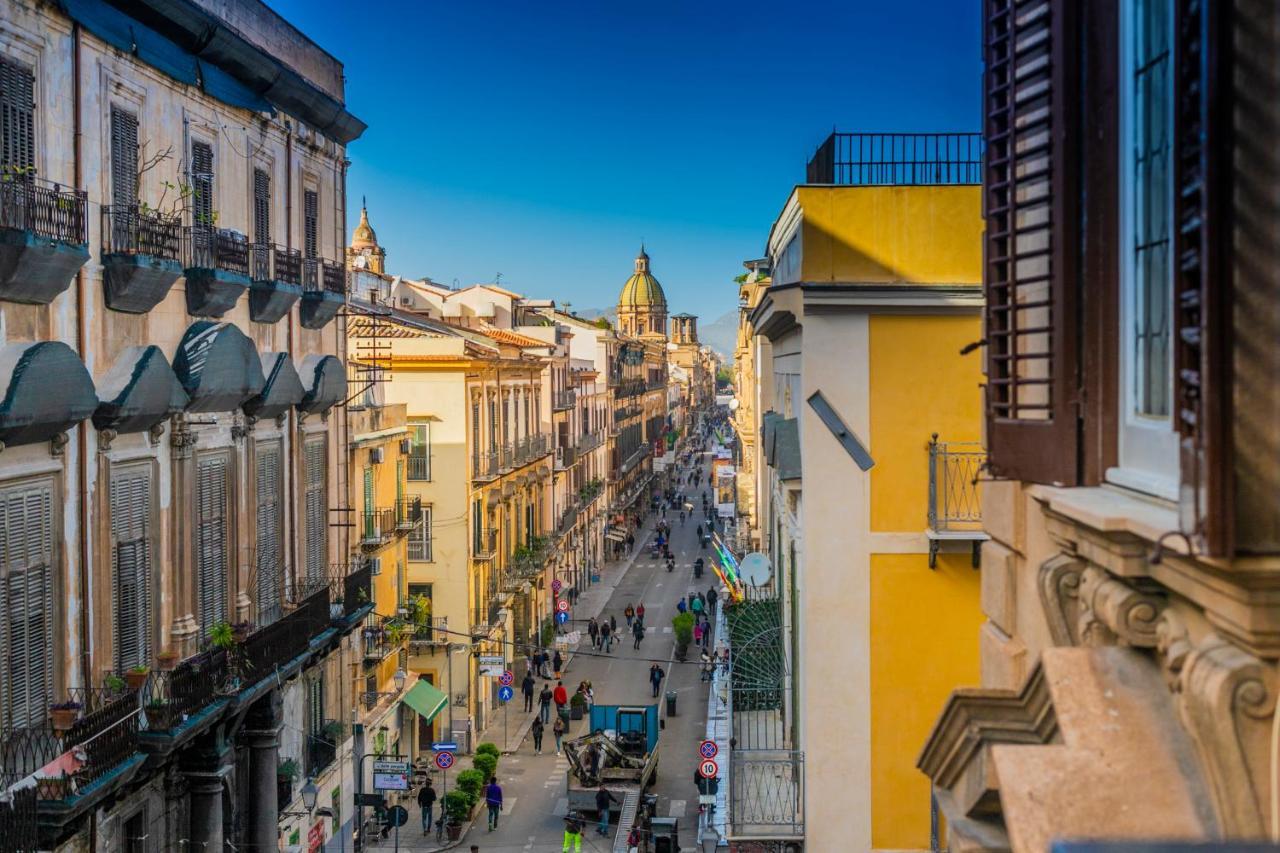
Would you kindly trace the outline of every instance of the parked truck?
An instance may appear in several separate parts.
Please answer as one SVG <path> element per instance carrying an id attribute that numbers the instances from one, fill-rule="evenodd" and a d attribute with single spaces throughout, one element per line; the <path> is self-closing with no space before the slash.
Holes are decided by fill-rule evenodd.
<path id="1" fill-rule="evenodd" d="M 640 795 L 656 781 L 659 747 L 658 705 L 597 705 L 591 708 L 589 734 L 565 742 L 564 749 L 569 765 L 566 778 L 568 809 L 582 813 L 597 814 L 596 793 L 602 783 L 618 800 L 610 812 L 625 812 L 624 805 L 632 792 L 632 815 L 639 802 Z"/>

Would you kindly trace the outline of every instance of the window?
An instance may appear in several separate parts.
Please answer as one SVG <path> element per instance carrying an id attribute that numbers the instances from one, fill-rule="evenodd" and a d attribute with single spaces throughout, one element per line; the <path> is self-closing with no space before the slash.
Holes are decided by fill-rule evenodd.
<path id="1" fill-rule="evenodd" d="M 306 709 L 307 733 L 313 740 L 324 738 L 325 715 L 324 710 L 324 683 L 318 671 L 314 676 L 306 679 Z M 312 762 L 312 771 L 321 769 L 326 764 L 318 762 Z"/>
<path id="2" fill-rule="evenodd" d="M 432 508 L 427 505 L 423 505 L 421 518 L 417 525 L 410 534 L 408 541 L 408 558 L 413 561 L 422 561 L 429 562 L 433 560 L 432 553 L 432 535 L 431 522 Z"/>
<path id="3" fill-rule="evenodd" d="M 112 470 L 110 482 L 110 510 L 112 543 L 112 611 L 114 622 L 114 668 L 119 674 L 137 666 L 150 665 L 152 646 L 152 622 L 153 549 L 151 540 L 152 476 L 150 465 L 145 463 L 119 467 Z"/>
<path id="4" fill-rule="evenodd" d="M 256 167 L 253 171 L 253 241 L 258 244 L 265 245 L 271 243 L 271 226 L 270 222 L 271 202 L 270 176 L 266 170 Z"/>
<path id="5" fill-rule="evenodd" d="M 15 170 L 26 170 L 34 167 L 34 78 L 32 70 L 0 55 L 0 171 L 11 173 Z"/>
<path id="6" fill-rule="evenodd" d="M 431 477 L 431 448 L 430 423 L 424 422 L 410 425 L 410 449 L 408 475 L 409 480 L 429 481 Z"/>
<path id="7" fill-rule="evenodd" d="M 211 145 L 198 141 L 192 143 L 191 160 L 191 206 L 194 224 L 205 225 L 212 227 L 215 223 L 214 182 L 214 155 Z"/>
<path id="8" fill-rule="evenodd" d="M 256 523 L 257 558 L 256 563 L 256 603 L 258 610 L 258 625 L 265 625 L 276 621 L 281 615 L 281 595 L 284 578 L 283 563 L 281 503 L 281 468 L 282 446 L 278 440 L 256 446 Z"/>
<path id="9" fill-rule="evenodd" d="M 136 113 L 112 105 L 110 117 L 111 128 L 110 173 L 112 188 L 111 204 L 123 209 L 130 209 L 138 204 L 138 119 Z"/>
<path id="10" fill-rule="evenodd" d="M 318 257 L 318 194 L 315 190 L 309 189 L 304 191 L 304 257 L 313 259 Z"/>
<path id="11" fill-rule="evenodd" d="M 228 513 L 227 498 L 228 458 L 225 454 L 201 457 L 197 466 L 197 583 L 198 615 L 202 636 L 206 636 L 213 626 L 228 619 L 227 597 L 228 575 Z"/>
<path id="12" fill-rule="evenodd" d="M 304 447 L 305 485 L 304 502 L 304 518 L 307 580 L 315 581 L 325 577 L 328 551 L 326 515 L 327 511 L 327 438 L 322 435 L 306 440 Z"/>
<path id="13" fill-rule="evenodd" d="M 497 436 L 498 421 L 496 396 L 491 395 L 488 402 L 489 428 L 489 451 L 494 452 L 497 448 L 498 441 Z"/>
<path id="14" fill-rule="evenodd" d="M 147 833 L 146 811 L 144 809 L 129 817 L 123 824 L 121 853 L 147 853 Z"/>
<path id="15" fill-rule="evenodd" d="M 1178 442 L 1171 419 L 1172 371 L 1172 205 L 1172 132 L 1173 96 L 1171 51 L 1172 0 L 1132 0 L 1123 7 L 1121 29 L 1121 66 L 1125 83 L 1121 95 L 1121 250 L 1119 467 L 1106 472 L 1109 481 L 1175 500 L 1178 492 Z"/>
<path id="16" fill-rule="evenodd" d="M 53 699 L 54 621 L 53 575 L 54 555 L 53 484 L 49 479 L 8 487 L 0 491 L 0 618 L 4 629 L 0 636 L 0 660 L 3 664 L 0 695 L 3 704 L 0 724 L 12 728 L 36 726 L 45 720 L 48 705 Z"/>
<path id="17" fill-rule="evenodd" d="M 473 500 L 472 511 L 473 539 L 473 554 L 480 554 L 483 550 L 483 517 L 482 500 Z"/>

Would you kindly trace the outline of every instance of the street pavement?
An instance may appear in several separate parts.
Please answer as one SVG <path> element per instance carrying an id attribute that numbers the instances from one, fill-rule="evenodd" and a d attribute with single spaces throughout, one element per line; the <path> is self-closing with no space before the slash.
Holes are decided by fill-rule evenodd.
<path id="1" fill-rule="evenodd" d="M 584 637 L 562 675 L 570 695 L 584 679 L 592 683 L 597 704 L 638 704 L 658 702 L 665 727 L 660 734 L 660 759 L 657 782 L 651 792 L 659 796 L 657 815 L 679 817 L 681 847 L 689 851 L 695 843 L 698 803 L 693 778 L 697 762 L 697 747 L 704 733 L 708 684 L 700 681 L 696 650 L 691 649 L 688 663 L 673 662 L 674 640 L 671 624 L 679 600 L 696 589 L 706 593 L 714 580 L 709 566 L 699 581 L 693 581 L 693 560 L 708 553 L 701 550 L 695 532 L 702 519 L 700 493 L 708 487 L 707 455 L 699 458 L 704 472 L 700 487 L 683 489 L 697 508 L 693 517 L 681 525 L 676 511 L 666 510 L 676 568 L 668 574 L 663 560 L 650 559 L 647 545 L 657 519 L 651 514 L 636 542 L 636 550 L 607 600 L 592 603 L 584 592 L 573 616 Z M 554 753 L 554 739 L 548 725 L 541 755 L 536 755 L 527 731 L 533 715 L 524 712 L 519 691 L 506 712 L 514 751 L 502 757 L 496 772 L 504 792 L 504 807 L 497 831 L 487 831 L 483 806 L 457 848 L 465 851 L 473 843 L 486 853 L 519 853 L 561 850 L 564 823 L 567 761 Z M 602 605 L 601 616 L 616 616 L 621 637 L 608 654 L 593 649 L 584 629 L 595 604 Z M 622 614 L 628 603 L 636 606 L 644 602 L 648 632 L 637 651 Z M 400 835 L 401 850 L 439 850 L 420 835 L 418 810 L 412 807 L 410 821 Z M 616 827 L 611 826 L 608 838 L 598 835 L 593 821 L 584 832 L 582 851 L 612 851 Z M 668 673 L 657 700 L 653 697 L 647 674 L 655 661 Z M 677 714 L 667 719 L 663 694 L 671 689 L 677 693 Z M 586 733 L 586 719 L 572 722 L 568 738 Z M 501 731 L 501 712 L 491 733 Z M 465 757 L 458 766 L 471 766 Z M 517 676 L 524 676 L 521 662 Z"/>

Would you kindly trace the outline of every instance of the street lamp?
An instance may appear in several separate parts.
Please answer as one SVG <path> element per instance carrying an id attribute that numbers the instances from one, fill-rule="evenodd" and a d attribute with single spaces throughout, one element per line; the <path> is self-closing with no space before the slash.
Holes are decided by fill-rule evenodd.
<path id="1" fill-rule="evenodd" d="M 393 682 L 397 692 L 403 690 L 407 679 L 407 673 L 402 669 L 398 669 L 393 676 Z"/>
<path id="2" fill-rule="evenodd" d="M 301 789 L 300 792 L 305 810 L 300 812 L 294 811 L 283 811 L 279 812 L 279 817 L 302 818 L 310 818 L 315 809 L 318 795 L 318 789 L 313 779 L 309 777 Z"/>

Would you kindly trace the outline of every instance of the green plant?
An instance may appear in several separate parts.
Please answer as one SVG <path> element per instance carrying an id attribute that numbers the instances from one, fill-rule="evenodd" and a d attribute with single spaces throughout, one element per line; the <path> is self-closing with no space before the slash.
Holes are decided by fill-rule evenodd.
<path id="1" fill-rule="evenodd" d="M 104 687 L 109 691 L 115 693 L 122 692 L 126 687 L 126 683 L 124 679 L 116 675 L 108 675 L 104 680 Z"/>
<path id="2" fill-rule="evenodd" d="M 392 620 L 386 624 L 386 632 L 388 643 L 393 646 L 399 645 L 405 637 L 409 627 L 403 622 L 399 620 Z"/>
<path id="3" fill-rule="evenodd" d="M 323 726 L 323 736 L 331 743 L 336 744 L 341 741 L 345 732 L 345 726 L 340 720 L 330 720 Z"/>
<path id="4" fill-rule="evenodd" d="M 411 597 L 410 602 L 411 617 L 415 626 L 423 627 L 429 623 L 431 616 L 431 600 L 424 595 L 419 594 Z"/>
<path id="5" fill-rule="evenodd" d="M 483 781 L 487 782 L 487 780 L 495 775 L 498 762 L 497 757 L 484 753 L 480 753 L 473 756 L 472 762 L 475 770 L 483 775 Z"/>
<path id="6" fill-rule="evenodd" d="M 228 650 L 234 647 L 237 643 L 232 626 L 226 622 L 219 622 L 211 627 L 209 633 L 209 640 L 214 647 L 221 649 Z"/>
<path id="7" fill-rule="evenodd" d="M 465 791 L 456 788 L 444 794 L 443 807 L 447 818 L 447 822 L 453 824 L 460 824 L 469 816 L 471 808 L 474 803 Z"/>
<path id="8" fill-rule="evenodd" d="M 501 752 L 495 743 L 489 742 L 482 742 L 475 747 L 474 754 L 488 754 L 498 758 L 501 756 Z"/>
<path id="9" fill-rule="evenodd" d="M 278 763 L 277 774 L 278 778 L 285 779 L 292 781 L 297 779 L 300 771 L 297 763 L 294 759 L 288 758 Z"/>
<path id="10" fill-rule="evenodd" d="M 459 772 L 456 777 L 456 785 L 458 789 L 466 793 L 473 802 L 477 800 L 489 777 L 484 775 L 479 769 L 467 769 Z"/>
<path id="11" fill-rule="evenodd" d="M 132 667 L 129 671 L 130 673 L 141 674 L 145 674 L 150 671 L 150 667 L 146 665 L 139 665 Z"/>
<path id="12" fill-rule="evenodd" d="M 689 612 L 679 614 L 672 619 L 672 624 L 677 646 L 688 646 L 692 641 L 692 634 L 694 622 L 694 616 Z"/>

